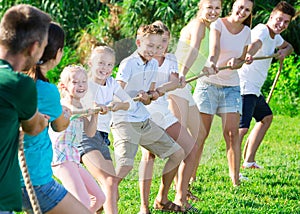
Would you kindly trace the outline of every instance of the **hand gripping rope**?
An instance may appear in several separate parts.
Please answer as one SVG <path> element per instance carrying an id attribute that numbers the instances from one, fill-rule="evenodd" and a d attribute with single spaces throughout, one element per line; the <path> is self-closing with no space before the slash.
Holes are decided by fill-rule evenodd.
<path id="1" fill-rule="evenodd" d="M 70 120 L 73 120 L 80 117 L 85 117 L 90 115 L 91 114 L 87 108 L 86 110 L 84 110 L 72 111 L 72 117 L 71 115 Z M 101 107 L 97 107 L 93 109 L 91 109 L 89 110 L 93 112 L 91 113 L 98 113 L 103 111 L 103 108 Z M 112 110 L 112 106 L 107 106 L 108 110 L 110 111 Z"/>
<path id="2" fill-rule="evenodd" d="M 208 75 L 207 73 L 201 73 L 198 75 L 190 78 L 185 81 L 187 83 L 189 83 L 202 77 Z M 273 54 L 269 56 L 253 57 L 253 61 L 256 60 L 261 60 L 271 58 L 278 56 L 278 54 Z M 221 70 L 229 69 L 233 67 L 231 66 L 222 66 L 224 67 L 220 67 L 218 68 L 219 72 Z M 138 101 L 141 99 L 138 97 L 134 97 L 133 99 L 134 101 Z M 240 62 L 239 65 L 240 66 L 246 62 L 246 60 L 244 60 Z M 150 94 L 149 96 L 151 100 L 152 96 L 152 95 Z"/>
<path id="3" fill-rule="evenodd" d="M 276 57 L 277 55 L 278 54 L 273 54 L 269 56 L 253 57 L 253 61 L 256 60 L 260 60 Z M 202 73 L 194 77 L 190 78 L 186 80 L 186 83 L 189 83 L 203 76 L 207 75 L 206 73 Z M 230 66 L 222 66 L 224 67 L 219 67 L 218 69 L 219 71 L 222 70 L 233 68 Z M 246 62 L 246 60 L 244 60 L 240 62 L 239 66 L 240 66 Z"/>

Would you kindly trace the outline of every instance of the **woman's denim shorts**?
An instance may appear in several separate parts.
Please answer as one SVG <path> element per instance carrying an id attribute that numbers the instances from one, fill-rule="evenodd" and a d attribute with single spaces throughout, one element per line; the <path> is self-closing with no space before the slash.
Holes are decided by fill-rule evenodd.
<path id="1" fill-rule="evenodd" d="M 52 180 L 52 181 L 46 184 L 38 186 L 34 186 L 34 188 L 42 213 L 45 213 L 49 211 L 55 207 L 66 195 L 68 193 L 66 189 L 61 185 L 54 180 Z M 30 201 L 30 200 L 25 187 L 22 187 L 22 206 L 23 210 L 29 213 L 33 213 L 32 207 Z"/>
<path id="2" fill-rule="evenodd" d="M 208 83 L 202 81 L 198 81 L 196 87 L 194 91 L 193 97 L 195 101 L 200 112 L 213 115 L 215 114 L 230 113 L 238 113 L 242 114 L 242 104 L 240 90 L 240 86 L 221 86 Z"/>

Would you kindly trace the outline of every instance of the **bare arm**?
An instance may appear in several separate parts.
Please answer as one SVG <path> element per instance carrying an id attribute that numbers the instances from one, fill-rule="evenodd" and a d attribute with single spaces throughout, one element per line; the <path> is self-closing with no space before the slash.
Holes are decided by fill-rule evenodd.
<path id="1" fill-rule="evenodd" d="M 124 89 L 126 85 L 126 82 L 119 80 L 117 80 L 117 81 L 122 88 Z"/>
<path id="2" fill-rule="evenodd" d="M 84 124 L 84 130 L 87 136 L 89 137 L 93 137 L 95 135 L 97 127 L 98 117 L 98 113 L 94 113 L 93 115 L 92 113 L 90 120 L 86 117 L 83 118 Z"/>
<path id="3" fill-rule="evenodd" d="M 292 53 L 293 53 L 294 50 L 292 45 L 289 43 L 285 41 L 284 42 L 280 47 L 278 47 L 279 50 L 277 51 L 278 55 L 279 56 L 275 58 L 282 60 L 284 59 L 284 58 Z"/>
<path id="4" fill-rule="evenodd" d="M 256 54 L 258 50 L 262 47 L 262 41 L 258 39 L 254 41 L 248 46 L 248 48 L 247 53 L 251 55 L 252 56 Z"/>
<path id="5" fill-rule="evenodd" d="M 40 133 L 44 128 L 48 126 L 48 121 L 49 117 L 40 113 L 37 110 L 36 113 L 28 120 L 23 120 L 21 121 L 21 125 L 23 130 L 26 134 L 35 136 L 36 135 Z"/>
<path id="6" fill-rule="evenodd" d="M 70 122 L 71 110 L 68 108 L 63 106 L 63 111 L 62 113 L 58 118 L 51 122 L 51 126 L 54 131 L 59 132 L 60 132 L 64 130 L 68 127 Z"/>
<path id="7" fill-rule="evenodd" d="M 159 94 L 159 96 L 163 96 L 166 92 L 174 90 L 177 88 L 178 88 L 179 84 L 179 80 L 178 73 L 171 73 L 170 76 L 169 82 L 167 82 L 163 84 L 156 88 L 156 90 Z"/>
<path id="8" fill-rule="evenodd" d="M 125 111 L 129 109 L 130 107 L 130 106 L 129 102 L 118 102 L 114 101 L 109 104 L 109 105 L 111 109 L 111 111 L 115 112 L 116 111 L 121 110 L 125 110 Z"/>
<path id="9" fill-rule="evenodd" d="M 183 45 L 187 45 L 189 49 L 189 50 L 186 55 L 186 56 L 183 61 L 183 65 L 181 68 L 180 73 L 184 75 L 185 76 L 188 72 L 189 70 L 192 66 L 198 56 L 199 50 L 201 43 L 202 40 L 205 34 L 205 30 L 206 30 L 205 24 L 201 21 L 195 20 L 193 24 L 186 30 L 189 30 L 190 32 L 190 44 L 181 44 Z"/>
<path id="10" fill-rule="evenodd" d="M 208 59 L 211 64 L 216 65 L 217 62 L 220 54 L 220 33 L 219 31 L 215 29 L 211 29 L 210 36 L 210 49 L 211 51 L 209 56 Z"/>

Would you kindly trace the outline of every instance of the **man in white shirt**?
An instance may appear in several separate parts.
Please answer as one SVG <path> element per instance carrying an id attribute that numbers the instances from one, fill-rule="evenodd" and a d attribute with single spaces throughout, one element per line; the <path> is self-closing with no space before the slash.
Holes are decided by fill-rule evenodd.
<path id="1" fill-rule="evenodd" d="M 251 64 L 244 64 L 242 68 L 238 71 L 240 79 L 240 83 L 243 106 L 242 116 L 240 120 L 239 139 L 242 144 L 243 138 L 248 131 L 252 117 L 256 119 L 256 124 L 249 135 L 244 148 L 244 162 L 242 166 L 244 168 L 254 168 L 258 169 L 262 167 L 255 162 L 255 156 L 259 146 L 261 143 L 267 131 L 271 124 L 273 116 L 270 108 L 260 91 L 267 77 L 268 70 L 272 60 L 271 58 L 269 59 L 255 61 Z M 281 37 L 280 33 L 286 30 L 291 20 L 295 14 L 295 9 L 288 3 L 284 1 L 278 3 L 271 13 L 267 24 L 259 24 L 251 30 L 251 38 L 252 42 L 248 49 L 248 54 L 255 56 L 261 56 L 272 55 L 277 47 L 278 48 L 277 55 L 278 53 L 277 59 L 283 60 L 285 57 L 293 52 L 293 47 Z"/>

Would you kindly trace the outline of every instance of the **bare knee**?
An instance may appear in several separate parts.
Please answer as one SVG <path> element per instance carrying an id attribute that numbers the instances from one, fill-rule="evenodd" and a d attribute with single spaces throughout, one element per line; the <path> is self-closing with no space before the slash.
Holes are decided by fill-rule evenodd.
<path id="1" fill-rule="evenodd" d="M 236 143 L 235 142 L 237 138 L 238 140 L 239 134 L 239 130 L 234 128 L 228 128 L 230 129 L 225 129 L 223 134 L 226 142 L 232 144 Z"/>
<path id="2" fill-rule="evenodd" d="M 105 184 L 108 186 L 112 186 L 116 180 L 116 178 L 112 176 L 108 176 L 105 180 Z"/>
<path id="3" fill-rule="evenodd" d="M 106 197 L 104 193 L 102 192 L 104 191 L 99 191 L 97 195 L 95 195 L 95 204 L 94 206 L 97 210 L 101 208 L 105 202 L 106 201 Z M 93 202 L 93 197 L 91 199 Z"/>
<path id="4" fill-rule="evenodd" d="M 273 115 L 267 115 L 269 116 L 265 116 L 261 122 L 264 124 L 269 126 L 271 123 L 273 119 Z"/>
<path id="5" fill-rule="evenodd" d="M 243 137 L 246 135 L 249 129 L 247 128 L 240 128 L 239 131 L 239 135 Z"/>
<path id="6" fill-rule="evenodd" d="M 182 148 L 180 149 L 173 154 L 171 155 L 169 159 L 173 162 L 176 163 L 177 161 L 178 165 L 185 157 L 185 153 L 183 149 Z"/>
<path id="7" fill-rule="evenodd" d="M 197 156 L 198 151 L 200 147 L 199 145 L 195 143 L 193 146 L 193 148 L 188 152 L 190 153 L 186 154 L 185 153 L 186 157 L 188 156 L 193 159 L 195 160 Z"/>
<path id="8" fill-rule="evenodd" d="M 155 157 L 155 155 L 148 151 L 144 151 L 142 152 L 142 156 L 141 160 L 146 161 L 154 161 Z"/>
<path id="9" fill-rule="evenodd" d="M 200 128 L 199 133 L 197 137 L 197 141 L 199 145 L 200 148 L 202 146 L 203 148 L 204 143 L 207 138 L 209 134 L 209 130 L 207 130 L 204 128 Z"/>
<path id="10" fill-rule="evenodd" d="M 128 174 L 133 168 L 133 166 L 131 165 L 121 165 L 123 166 L 118 166 L 116 170 L 117 178 L 117 182 L 118 184 L 123 180 L 121 179 L 125 178 Z"/>

